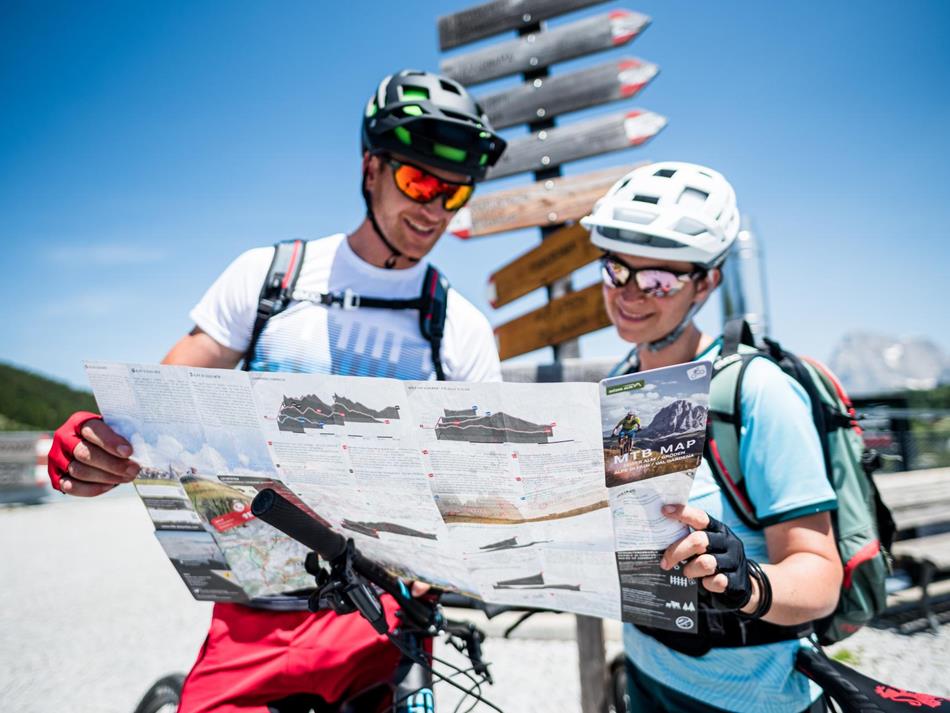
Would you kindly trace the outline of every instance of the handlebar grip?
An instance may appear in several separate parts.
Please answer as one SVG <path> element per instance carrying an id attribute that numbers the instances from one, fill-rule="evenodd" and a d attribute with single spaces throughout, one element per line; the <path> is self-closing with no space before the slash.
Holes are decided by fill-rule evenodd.
<path id="1" fill-rule="evenodd" d="M 330 562 L 344 552 L 346 545 L 345 538 L 325 527 L 304 511 L 271 488 L 266 488 L 257 494 L 252 502 L 251 510 L 254 516 L 278 529 L 317 553 L 324 559 Z"/>
<path id="2" fill-rule="evenodd" d="M 328 529 L 299 507 L 271 488 L 266 488 L 258 493 L 252 502 L 252 514 L 314 551 L 327 561 L 333 561 L 346 551 L 346 540 L 343 536 Z M 393 596 L 409 619 L 421 627 L 429 626 L 432 615 L 432 606 L 414 600 L 399 580 L 379 565 L 356 551 L 353 556 L 353 567 L 355 571 Z"/>

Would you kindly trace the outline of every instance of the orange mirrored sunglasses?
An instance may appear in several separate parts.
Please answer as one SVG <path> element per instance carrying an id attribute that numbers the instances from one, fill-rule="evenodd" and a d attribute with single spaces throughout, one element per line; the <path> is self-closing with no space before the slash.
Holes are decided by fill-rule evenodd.
<path id="1" fill-rule="evenodd" d="M 474 185 L 448 182 L 419 167 L 388 157 L 388 162 L 392 169 L 394 181 L 400 192 L 417 203 L 426 204 L 441 196 L 443 208 L 448 211 L 456 211 L 465 205 L 474 192 Z"/>

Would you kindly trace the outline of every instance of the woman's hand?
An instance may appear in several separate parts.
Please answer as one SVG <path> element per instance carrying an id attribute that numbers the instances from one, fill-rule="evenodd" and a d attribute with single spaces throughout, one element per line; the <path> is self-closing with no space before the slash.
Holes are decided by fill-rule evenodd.
<path id="1" fill-rule="evenodd" d="M 669 570 L 679 563 L 685 563 L 682 571 L 685 576 L 699 580 L 702 586 L 711 593 L 716 608 L 731 610 L 754 609 L 756 602 L 752 601 L 757 593 L 757 587 L 750 573 L 743 543 L 727 525 L 711 517 L 703 510 L 687 505 L 668 505 L 663 508 L 663 514 L 692 528 L 693 532 L 668 547 L 660 563 L 662 569 Z"/>

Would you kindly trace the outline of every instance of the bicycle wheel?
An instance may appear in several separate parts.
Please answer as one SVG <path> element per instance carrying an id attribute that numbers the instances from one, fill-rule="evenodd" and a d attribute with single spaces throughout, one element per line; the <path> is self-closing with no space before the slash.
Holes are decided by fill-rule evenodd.
<path id="1" fill-rule="evenodd" d="M 161 678 L 153 684 L 143 697 L 133 713 L 173 713 L 177 710 L 183 685 L 185 678 L 185 674 L 171 674 Z"/>

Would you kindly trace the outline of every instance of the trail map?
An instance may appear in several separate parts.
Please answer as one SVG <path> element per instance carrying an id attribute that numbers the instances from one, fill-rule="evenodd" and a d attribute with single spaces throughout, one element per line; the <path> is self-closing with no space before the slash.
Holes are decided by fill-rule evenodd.
<path id="1" fill-rule="evenodd" d="M 305 548 L 252 516 L 250 502 L 262 488 L 276 488 L 323 523 L 353 540 L 363 553 L 397 574 L 500 604 L 556 609 L 680 631 L 695 631 L 697 586 L 678 571 L 664 572 L 658 567 L 663 550 L 687 531 L 660 513 L 663 504 L 686 502 L 703 451 L 711 367 L 703 361 L 591 383 L 524 384 L 402 381 L 376 378 L 264 373 L 89 361 L 87 372 L 105 421 L 131 442 L 141 473 L 134 483 L 164 549 L 196 599 L 245 602 L 296 596 L 314 586 L 304 569 Z"/>

